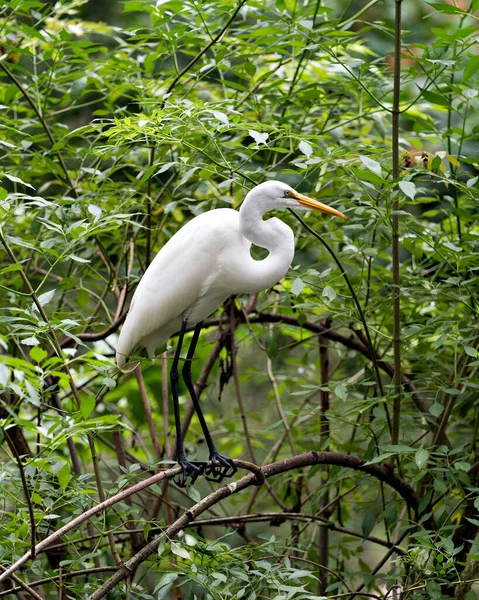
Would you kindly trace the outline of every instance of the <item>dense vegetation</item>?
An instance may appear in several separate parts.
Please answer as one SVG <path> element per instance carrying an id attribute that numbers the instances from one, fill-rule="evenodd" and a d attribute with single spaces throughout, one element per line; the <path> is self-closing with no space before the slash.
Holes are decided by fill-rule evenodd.
<path id="1" fill-rule="evenodd" d="M 28 552 L 12 579 L 1 576 L 0 598 L 305 598 L 475 598 L 474 582 L 479 580 L 477 533 L 479 528 L 478 369 L 478 265 L 479 1 L 307 0 L 138 0 L 119 2 L 8 0 L 0 5 L 0 116 L 2 121 L 0 211 L 0 414 L 1 452 L 0 559 L 3 571 Z M 119 373 L 114 362 L 115 342 L 135 286 L 153 256 L 189 218 L 215 207 L 238 206 L 249 188 L 266 179 L 279 179 L 349 215 L 348 222 L 305 214 L 303 224 L 291 213 L 277 214 L 294 229 L 297 240 L 295 263 L 285 279 L 257 297 L 234 297 L 206 323 L 192 369 L 220 452 L 265 467 L 259 472 L 238 471 L 234 486 L 214 486 L 203 480 L 183 491 L 162 473 L 174 473 L 174 433 L 166 374 L 172 351 L 130 374 Z M 207 454 L 185 388 L 181 389 L 189 458 Z M 136 483 L 141 487 L 132 495 L 115 496 Z"/>

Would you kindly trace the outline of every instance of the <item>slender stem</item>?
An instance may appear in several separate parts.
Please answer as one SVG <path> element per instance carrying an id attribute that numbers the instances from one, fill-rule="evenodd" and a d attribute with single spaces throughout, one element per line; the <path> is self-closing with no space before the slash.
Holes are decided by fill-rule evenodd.
<path id="1" fill-rule="evenodd" d="M 145 270 L 150 265 L 151 259 L 151 237 L 152 229 L 151 231 L 152 223 L 152 202 L 151 198 L 153 173 L 151 173 L 148 179 L 147 188 L 147 195 L 146 218 L 146 237 L 145 260 Z M 153 142 L 150 149 L 149 162 L 149 168 L 153 166 L 155 159 L 156 144 L 153 140 Z"/>
<path id="2" fill-rule="evenodd" d="M 313 30 L 311 30 L 308 35 L 299 59 L 292 79 L 290 85 L 287 95 L 287 100 L 284 105 L 281 113 L 281 117 L 284 118 L 287 108 L 289 99 L 291 98 L 303 61 L 307 54 L 312 53 L 307 48 L 313 35 Z M 313 27 L 314 27 L 321 2 L 321 0 L 316 0 L 315 11 L 312 20 Z"/>
<path id="3" fill-rule="evenodd" d="M 369 347 L 369 351 L 374 368 L 376 381 L 382 397 L 384 395 L 384 390 L 379 370 L 379 366 L 376 353 L 373 346 L 369 329 L 359 300 L 346 272 L 339 259 L 332 249 L 322 237 L 310 227 L 305 222 L 296 212 L 291 209 L 288 210 L 300 221 L 304 228 L 308 231 L 322 243 L 331 255 L 341 272 L 350 291 L 354 303 L 357 309 L 359 316 L 364 328 Z M 386 415 L 389 427 L 391 430 L 391 425 L 388 412 L 386 407 Z"/>
<path id="4" fill-rule="evenodd" d="M 391 440 L 393 445 L 398 443 L 399 439 L 402 386 L 401 375 L 401 326 L 400 303 L 400 258 L 399 235 L 400 224 L 399 217 L 399 190 L 394 187 L 395 192 L 392 221 L 393 228 L 392 235 L 392 273 L 393 285 L 392 292 L 393 314 L 393 345 L 394 367 L 394 389 L 393 418 Z M 402 0 L 395 0 L 395 42 L 394 65 L 394 83 L 392 117 L 392 171 L 393 179 L 397 180 L 400 176 L 399 163 L 399 127 L 401 76 L 401 16 Z"/>
<path id="5" fill-rule="evenodd" d="M 320 439 L 322 448 L 329 450 L 329 423 L 327 415 L 330 404 L 329 390 L 327 389 L 329 385 L 329 342 L 327 338 L 319 335 L 320 375 L 320 379 L 322 388 L 320 391 Z M 318 551 L 320 566 L 318 580 L 318 595 L 325 595 L 328 584 L 328 579 L 327 575 L 329 548 L 329 531 L 327 527 L 319 527 L 319 535 Z M 330 503 L 329 488 L 327 486 L 321 499 L 321 511 Z M 328 480 L 328 466 L 322 467 L 322 475 Z M 326 322 L 326 327 L 330 328 L 331 322 Z"/>
<path id="6" fill-rule="evenodd" d="M 137 380 L 138 388 L 143 407 L 147 422 L 156 460 L 161 461 L 161 451 L 158 439 L 158 437 L 146 388 L 140 366 L 137 366 L 134 371 Z"/>
<path id="7" fill-rule="evenodd" d="M 91 454 L 95 477 L 98 494 L 101 503 L 105 502 L 106 498 L 103 487 L 99 465 L 98 457 L 95 446 L 93 436 L 91 433 L 88 433 L 88 440 Z M 116 545 L 115 540 L 113 535 L 110 531 L 108 534 L 108 538 L 112 555 L 116 564 L 119 565 L 121 564 L 121 560 L 116 549 Z"/>
<path id="8" fill-rule="evenodd" d="M 15 445 L 12 441 L 9 446 L 15 458 L 19 470 L 28 510 L 30 522 L 31 534 L 31 551 L 32 558 L 35 558 L 36 530 L 34 511 L 31 497 L 22 459 L 17 450 Z M 9 430 L 5 427 L 4 432 L 6 437 L 10 442 L 9 434 Z"/>
<path id="9" fill-rule="evenodd" d="M 48 137 L 52 147 L 55 145 L 55 141 L 46 121 L 30 95 L 7 67 L 4 62 L 0 62 L 0 66 L 9 78 L 17 87 L 21 92 L 32 108 L 44 129 Z M 69 187 L 76 198 L 76 190 L 63 158 L 59 150 L 57 150 L 57 155 L 62 169 Z"/>
<path id="10" fill-rule="evenodd" d="M 161 354 L 162 380 L 162 386 L 161 388 L 162 392 L 163 420 L 164 450 L 168 459 L 172 460 L 173 455 L 168 432 L 169 426 L 169 405 L 168 382 L 167 359 L 167 353 L 166 351 Z"/>
<path id="11" fill-rule="evenodd" d="M 241 0 L 227 22 L 217 35 L 195 56 L 173 80 L 166 91 L 165 96 L 167 97 L 172 91 L 181 78 L 185 75 L 214 44 L 220 40 L 232 23 L 236 16 L 244 5 L 246 4 L 247 0 Z"/>
<path id="12" fill-rule="evenodd" d="M 257 464 L 257 458 L 253 447 L 246 417 L 246 413 L 242 397 L 239 381 L 236 356 L 235 335 L 235 325 L 236 320 L 235 313 L 235 303 L 233 298 L 231 302 L 230 319 L 230 347 L 232 370 L 238 404 L 243 427 L 244 434 L 250 457 L 253 463 Z"/>
<path id="13" fill-rule="evenodd" d="M 346 15 L 346 10 L 344 11 L 338 24 L 341 28 L 344 28 L 344 26 L 356 20 L 365 12 L 380 0 L 372 0 L 351 17 L 344 21 L 340 20 Z M 350 4 L 347 8 L 352 4 L 350 2 Z"/>

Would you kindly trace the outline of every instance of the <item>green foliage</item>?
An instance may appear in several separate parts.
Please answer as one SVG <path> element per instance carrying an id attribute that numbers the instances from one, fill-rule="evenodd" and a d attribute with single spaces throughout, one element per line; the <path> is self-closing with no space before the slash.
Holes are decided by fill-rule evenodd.
<path id="1" fill-rule="evenodd" d="M 210 526 L 164 542 L 160 552 L 132 579 L 131 598 L 169 598 L 175 585 L 186 598 L 312 598 L 362 589 L 379 595 L 399 585 L 407 597 L 438 599 L 450 593 L 452 583 L 477 579 L 478 418 L 477 391 L 478 192 L 478 109 L 477 2 L 402 2 L 404 35 L 400 103 L 400 179 L 392 179 L 391 143 L 393 2 L 370 2 L 364 11 L 353 2 L 245 1 L 235 17 L 233 1 L 145 0 L 106 3 L 103 22 L 85 0 L 7 0 L 1 6 L 0 117 L 2 123 L 0 189 L 0 423 L 2 436 L 0 560 L 6 567 L 37 542 L 109 496 L 171 464 L 164 448 L 165 424 L 160 363 L 142 360 L 143 375 L 162 454 L 157 456 L 136 377 L 118 373 L 113 359 L 119 321 L 149 260 L 188 219 L 215 207 L 238 207 L 247 190 L 264 179 L 279 179 L 349 215 L 348 221 L 306 216 L 307 225 L 320 233 L 343 268 L 363 310 L 375 351 L 378 379 L 355 298 L 330 252 L 289 213 L 278 215 L 292 227 L 297 238 L 295 263 L 283 282 L 260 295 L 248 322 L 235 329 L 239 377 L 251 438 L 246 440 L 231 371 L 231 349 L 226 343 L 210 371 L 203 401 L 220 451 L 250 461 L 249 441 L 260 464 L 314 449 L 356 455 L 376 465 L 387 461 L 419 497 L 417 515 L 393 489 L 367 474 L 335 463 L 291 471 L 268 480 L 271 488 L 248 488 L 223 501 L 207 516 L 236 515 L 238 522 Z M 58 562 L 62 566 L 64 594 L 85 599 L 100 586 L 94 567 L 114 567 L 113 541 L 122 562 L 137 552 L 152 535 L 212 490 L 201 480 L 187 498 L 174 486 L 155 485 L 66 534 L 49 553 L 41 553 L 18 574 L 27 583 L 47 576 L 45 598 L 58 598 Z M 392 384 L 392 206 L 399 197 L 401 257 L 401 345 L 404 380 L 399 443 L 392 445 L 389 424 L 394 398 Z M 192 369 L 197 380 L 219 336 L 216 330 L 203 333 Z M 189 456 L 204 455 L 198 423 L 194 419 L 187 434 Z M 400 550 L 378 574 L 373 569 L 397 539 Z M 319 545 L 329 527 L 328 566 Z M 256 511 L 267 518 L 248 522 Z M 245 308 L 248 297 L 235 300 Z"/>

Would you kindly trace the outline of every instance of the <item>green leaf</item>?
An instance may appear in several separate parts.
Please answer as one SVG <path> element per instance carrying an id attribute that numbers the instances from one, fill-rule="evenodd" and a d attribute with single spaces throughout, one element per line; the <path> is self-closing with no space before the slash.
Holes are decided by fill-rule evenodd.
<path id="1" fill-rule="evenodd" d="M 96 223 L 100 217 L 102 213 L 102 209 L 99 206 L 91 204 L 88 207 L 88 211 L 94 216 L 94 220 Z"/>
<path id="2" fill-rule="evenodd" d="M 201 496 L 199 492 L 193 485 L 189 485 L 186 489 L 187 494 L 194 503 L 197 503 L 201 501 Z"/>
<path id="3" fill-rule="evenodd" d="M 426 585 L 426 589 L 428 593 L 431 600 L 441 600 L 442 596 L 441 586 L 436 582 L 432 580 L 429 580 Z"/>
<path id="4" fill-rule="evenodd" d="M 435 402 L 430 406 L 429 411 L 433 416 L 438 417 L 441 415 L 444 409 L 443 405 L 437 402 Z"/>
<path id="5" fill-rule="evenodd" d="M 35 362 L 39 363 L 43 361 L 48 355 L 48 353 L 44 350 L 38 346 L 34 346 L 30 351 L 30 356 Z"/>
<path id="6" fill-rule="evenodd" d="M 114 389 L 116 386 L 117 382 L 113 379 L 110 377 L 104 377 L 102 380 L 102 384 L 111 389 Z"/>
<path id="7" fill-rule="evenodd" d="M 297 296 L 301 293 L 304 288 L 304 283 L 302 279 L 300 278 L 296 278 L 293 282 L 291 286 L 291 292 L 296 296 Z"/>
<path id="8" fill-rule="evenodd" d="M 400 181 L 398 185 L 402 192 L 408 197 L 412 200 L 414 200 L 416 192 L 416 186 L 413 182 L 407 181 Z"/>
<path id="9" fill-rule="evenodd" d="M 16 264 L 7 265 L 9 266 L 3 268 L 0 270 L 0 274 L 4 274 L 9 272 L 20 271 L 22 270 L 22 264 L 18 263 L 14 263 Z"/>
<path id="10" fill-rule="evenodd" d="M 347 389 L 345 385 L 344 384 L 340 384 L 336 386 L 334 390 L 337 397 L 344 401 L 348 400 L 347 399 Z"/>
<path id="11" fill-rule="evenodd" d="M 424 99 L 433 104 L 435 104 L 441 106 L 449 106 L 449 100 L 444 96 L 438 93 L 429 91 L 424 91 L 423 94 Z"/>
<path id="12" fill-rule="evenodd" d="M 466 83 L 470 78 L 478 73 L 479 69 L 479 56 L 477 55 L 469 59 L 463 72 L 463 83 Z"/>
<path id="13" fill-rule="evenodd" d="M 216 119 L 220 121 L 222 123 L 227 126 L 229 126 L 229 120 L 227 115 L 221 111 L 213 110 L 212 112 Z"/>
<path id="14" fill-rule="evenodd" d="M 52 289 L 38 296 L 38 299 L 39 303 L 42 307 L 48 304 L 53 298 L 55 294 L 55 290 L 53 289 Z"/>
<path id="15" fill-rule="evenodd" d="M 86 419 L 89 417 L 95 408 L 96 402 L 94 396 L 86 395 L 82 397 L 80 405 L 80 413 L 83 418 Z"/>
<path id="16" fill-rule="evenodd" d="M 70 89 L 70 95 L 73 101 L 77 100 L 82 94 L 87 84 L 88 78 L 85 76 L 75 80 Z"/>
<path id="17" fill-rule="evenodd" d="M 154 591 L 156 595 L 155 598 L 157 600 L 165 600 L 173 586 L 174 582 L 176 581 L 179 576 L 177 573 L 173 573 L 169 572 L 162 576 L 160 580 L 156 586 Z"/>
<path id="18" fill-rule="evenodd" d="M 171 551 L 176 555 L 187 560 L 191 560 L 191 556 L 184 546 L 179 544 L 180 543 L 172 542 L 171 545 Z"/>
<path id="19" fill-rule="evenodd" d="M 277 340 L 275 336 L 274 335 L 270 335 L 266 338 L 265 345 L 266 352 L 268 356 L 268 357 L 272 360 L 278 356 L 279 350 L 279 345 Z"/>
<path id="20" fill-rule="evenodd" d="M 445 3 L 441 3 L 432 2 L 428 3 L 428 4 L 439 12 L 449 14 L 465 14 L 465 11 L 453 5 Z"/>
<path id="21" fill-rule="evenodd" d="M 432 159 L 431 168 L 433 171 L 437 171 L 440 170 L 443 165 L 441 157 L 438 155 L 437 155 Z"/>
<path id="22" fill-rule="evenodd" d="M 473 347 L 469 346 L 464 346 L 464 350 L 466 354 L 474 358 L 477 358 L 478 354 L 477 350 Z"/>
<path id="23" fill-rule="evenodd" d="M 327 298 L 330 302 L 334 301 L 337 295 L 335 291 L 332 287 L 328 285 L 324 288 L 322 292 L 322 296 L 323 298 Z"/>
<path id="24" fill-rule="evenodd" d="M 89 259 L 85 259 L 81 257 L 77 256 L 73 254 L 70 254 L 69 257 L 70 259 L 83 264 L 91 262 L 90 261 Z"/>
<path id="25" fill-rule="evenodd" d="M 3 173 L 3 177 L 4 176 L 11 181 L 15 183 L 19 183 L 23 185 L 32 189 L 35 189 L 32 185 L 23 181 L 23 180 L 16 176 L 10 175 L 12 174 Z"/>
<path id="26" fill-rule="evenodd" d="M 69 466 L 67 462 L 56 474 L 60 487 L 64 490 L 66 489 L 71 479 L 71 474 Z"/>
<path id="27" fill-rule="evenodd" d="M 368 537 L 374 529 L 376 522 L 376 518 L 372 510 L 367 510 L 363 518 L 362 523 L 362 533 L 364 537 Z"/>
<path id="28" fill-rule="evenodd" d="M 427 462 L 429 458 L 429 452 L 425 449 L 421 448 L 416 452 L 415 457 L 415 461 L 418 468 L 421 469 Z"/>
<path id="29" fill-rule="evenodd" d="M 374 160 L 367 156 L 362 156 L 362 154 L 359 158 L 364 166 L 376 175 L 382 178 L 382 171 L 380 163 L 375 160 Z"/>
<path id="30" fill-rule="evenodd" d="M 304 141 L 301 141 L 299 145 L 299 149 L 308 159 L 313 154 L 313 150 L 311 146 L 308 142 Z"/>

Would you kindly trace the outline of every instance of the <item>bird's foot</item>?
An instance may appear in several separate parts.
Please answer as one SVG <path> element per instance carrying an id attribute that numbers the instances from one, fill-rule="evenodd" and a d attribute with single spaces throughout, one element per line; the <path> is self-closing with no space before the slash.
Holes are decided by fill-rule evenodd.
<path id="1" fill-rule="evenodd" d="M 226 478 L 232 477 L 238 470 L 232 459 L 221 455 L 217 453 L 212 453 L 210 456 L 210 461 L 204 470 L 203 474 L 207 480 L 219 483 Z"/>
<path id="2" fill-rule="evenodd" d="M 204 474 L 205 470 L 208 465 L 208 462 L 202 461 L 189 461 L 185 459 L 179 459 L 179 465 L 181 466 L 182 470 L 180 477 L 174 481 L 178 486 L 183 488 L 187 486 L 188 480 L 191 485 L 195 483 L 195 482 L 199 476 Z"/>

